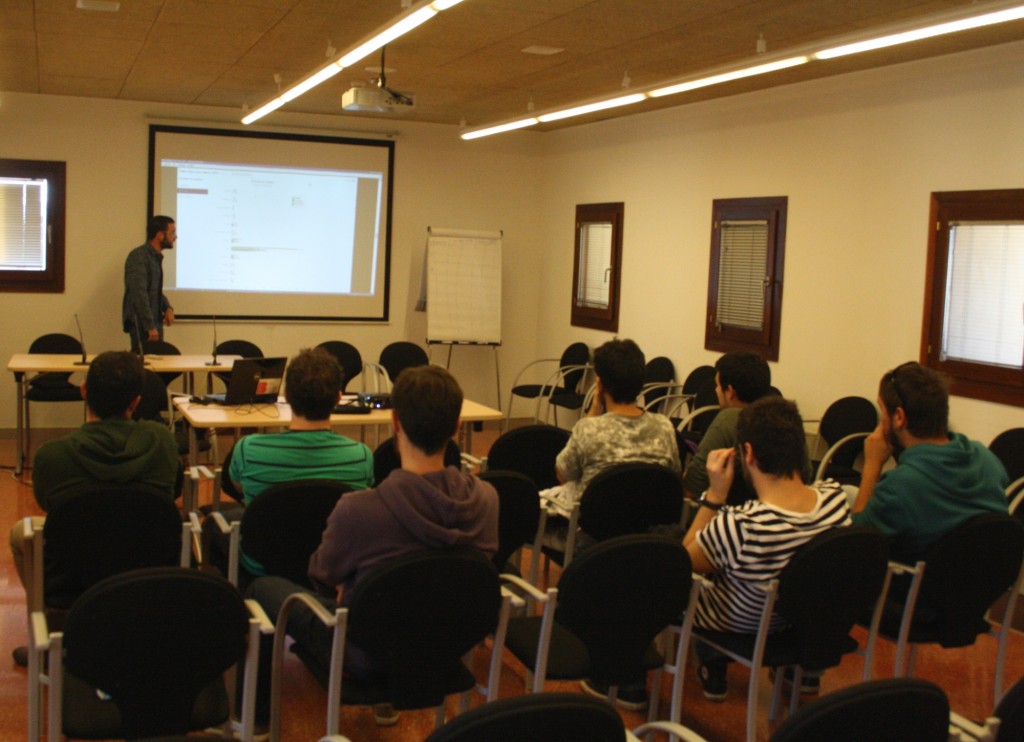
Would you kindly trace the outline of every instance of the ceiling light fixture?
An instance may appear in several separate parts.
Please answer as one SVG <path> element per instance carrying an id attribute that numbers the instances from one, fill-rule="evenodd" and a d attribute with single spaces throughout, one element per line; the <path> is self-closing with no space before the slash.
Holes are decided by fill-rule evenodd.
<path id="1" fill-rule="evenodd" d="M 932 17 L 923 26 L 895 32 L 814 52 L 806 48 L 777 55 L 777 60 L 680 82 L 648 87 L 635 94 L 543 113 L 532 118 L 465 130 L 460 133 L 461 139 L 470 140 L 527 127 L 542 122 L 548 122 L 638 102 L 646 98 L 662 97 L 709 86 L 790 68 L 817 60 L 824 60 L 842 56 L 1005 22 L 1024 19 L 1024 5 L 1004 3 L 988 3 L 984 10 L 972 5 L 973 15 L 963 18 L 964 9 Z M 760 42 L 759 37 L 758 50 L 760 57 Z"/>
<path id="2" fill-rule="evenodd" d="M 362 41 L 344 52 L 337 58 L 312 73 L 274 98 L 259 107 L 241 120 L 243 124 L 251 124 L 278 108 L 331 78 L 343 69 L 349 67 L 363 59 L 395 39 L 418 27 L 439 13 L 459 3 L 463 0 L 422 0 Z"/>

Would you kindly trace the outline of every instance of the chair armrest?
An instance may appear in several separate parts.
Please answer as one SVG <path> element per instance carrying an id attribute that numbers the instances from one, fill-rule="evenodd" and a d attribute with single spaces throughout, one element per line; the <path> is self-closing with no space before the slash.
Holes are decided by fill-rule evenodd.
<path id="1" fill-rule="evenodd" d="M 866 439 L 870 434 L 870 432 L 855 432 L 847 435 L 841 438 L 830 447 L 823 456 L 820 462 L 814 478 L 817 481 L 822 479 L 826 470 L 832 459 L 838 450 L 847 443 L 860 438 Z"/>
<path id="2" fill-rule="evenodd" d="M 503 599 L 508 599 L 510 603 L 511 607 L 518 609 L 522 608 L 526 606 L 526 601 L 503 585 L 501 587 L 501 594 Z"/>
<path id="3" fill-rule="evenodd" d="M 680 724 L 667 721 L 655 721 L 645 723 L 631 731 L 627 730 L 626 742 L 634 742 L 639 740 L 642 735 L 655 731 L 662 731 L 668 733 L 671 738 L 677 738 L 683 742 L 707 742 L 706 738 Z"/>
<path id="4" fill-rule="evenodd" d="M 258 624 L 260 633 L 264 635 L 269 635 L 274 633 L 275 627 L 261 605 L 253 599 L 245 599 L 245 603 L 250 613 L 251 619 Z"/>
<path id="5" fill-rule="evenodd" d="M 960 742 L 993 742 L 997 740 L 1000 723 L 1000 719 L 993 717 L 988 717 L 983 725 L 979 725 L 956 713 L 951 711 L 949 731 L 950 740 L 956 740 Z"/>
<path id="6" fill-rule="evenodd" d="M 518 386 L 520 378 L 531 368 L 536 365 L 544 363 L 559 363 L 560 359 L 558 358 L 542 358 L 529 363 L 520 370 L 513 381 L 511 389 Z"/>
<path id="7" fill-rule="evenodd" d="M 707 405 L 693 410 L 681 420 L 676 429 L 680 432 L 685 430 L 689 430 L 693 420 L 700 415 L 707 412 L 718 410 L 720 409 L 720 405 Z"/>
<path id="8" fill-rule="evenodd" d="M 540 590 L 528 582 L 517 575 L 502 573 L 499 578 L 505 583 L 509 583 L 524 591 L 532 598 L 541 603 L 546 603 L 553 599 L 557 594 L 557 588 L 550 588 L 545 592 Z"/>
<path id="9" fill-rule="evenodd" d="M 487 457 L 478 457 L 466 452 L 461 452 L 460 457 L 463 469 L 467 470 L 471 468 L 475 468 L 482 472 L 487 470 Z"/>
<path id="10" fill-rule="evenodd" d="M 1024 501 L 1024 475 L 1008 485 L 1005 491 L 1008 498 L 1012 498 L 1009 508 L 1010 515 L 1015 515 L 1017 510 L 1020 506 L 1022 501 Z"/>

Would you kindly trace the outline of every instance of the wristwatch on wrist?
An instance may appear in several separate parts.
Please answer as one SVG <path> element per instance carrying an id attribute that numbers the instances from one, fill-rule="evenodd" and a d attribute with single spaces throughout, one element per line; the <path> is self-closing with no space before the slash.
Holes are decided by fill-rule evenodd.
<path id="1" fill-rule="evenodd" d="M 705 490 L 697 501 L 699 506 L 706 507 L 714 511 L 720 511 L 724 504 L 711 502 L 707 498 L 708 490 Z"/>

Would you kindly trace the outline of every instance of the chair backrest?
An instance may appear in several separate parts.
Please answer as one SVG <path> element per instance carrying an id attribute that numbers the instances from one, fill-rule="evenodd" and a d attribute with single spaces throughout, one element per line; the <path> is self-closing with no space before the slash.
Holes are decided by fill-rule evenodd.
<path id="1" fill-rule="evenodd" d="M 989 445 L 989 449 L 999 458 L 1007 472 L 1010 481 L 1014 482 L 1024 476 L 1024 427 L 1005 430 L 997 435 Z"/>
<path id="2" fill-rule="evenodd" d="M 234 339 L 224 341 L 217 344 L 216 349 L 217 355 L 237 355 L 246 358 L 260 358 L 264 357 L 263 351 L 255 344 L 246 340 Z"/>
<path id="3" fill-rule="evenodd" d="M 260 563 L 268 574 L 284 577 L 300 585 L 310 586 L 307 571 L 310 557 L 320 544 L 327 519 L 342 495 L 352 490 L 349 485 L 335 480 L 307 479 L 277 484 L 264 491 L 245 508 L 240 525 L 240 544 L 245 555 Z"/>
<path id="4" fill-rule="evenodd" d="M 569 345 L 562 353 L 559 363 L 560 367 L 573 366 L 584 366 L 590 362 L 590 349 L 584 342 L 578 342 Z M 569 391 L 577 391 L 585 373 L 583 368 L 567 373 L 563 379 L 563 388 Z"/>
<path id="5" fill-rule="evenodd" d="M 326 341 L 316 346 L 325 350 L 336 358 L 342 369 L 342 375 L 341 392 L 345 391 L 349 381 L 362 372 L 363 366 L 362 356 L 356 347 L 346 341 Z"/>
<path id="6" fill-rule="evenodd" d="M 1000 726 L 995 742 L 1018 742 L 1024 738 L 1024 677 L 1020 678 L 1002 696 L 992 714 L 1000 720 Z"/>
<path id="7" fill-rule="evenodd" d="M 189 721 L 199 693 L 245 656 L 249 616 L 239 591 L 221 577 L 193 570 L 172 567 L 138 570 L 111 577 L 91 587 L 79 598 L 69 614 L 64 629 L 65 669 L 77 678 L 109 694 L 120 712 L 123 731 L 127 739 L 189 731 Z"/>
<path id="8" fill-rule="evenodd" d="M 869 681 L 839 689 L 800 708 L 782 723 L 771 737 L 771 742 L 863 742 L 867 740 L 874 742 L 945 742 L 948 738 L 950 708 L 947 697 L 940 687 L 929 681 L 915 678 L 897 678 Z"/>
<path id="9" fill-rule="evenodd" d="M 389 343 L 382 351 L 379 359 L 380 365 L 384 367 L 391 382 L 394 383 L 401 371 L 409 367 L 428 365 L 429 358 L 426 352 L 419 346 L 414 343 L 403 341 Z"/>
<path id="10" fill-rule="evenodd" d="M 780 575 L 776 611 L 792 625 L 802 666 L 806 669 L 823 669 L 838 664 L 850 641 L 849 634 L 855 622 L 869 610 L 881 593 L 888 566 L 888 539 L 875 528 L 848 526 L 825 530 L 800 547 Z"/>
<path id="11" fill-rule="evenodd" d="M 538 424 L 524 426 L 510 430 L 501 435 L 493 442 L 487 457 L 489 467 L 497 469 L 516 471 L 529 476 L 540 491 L 557 485 L 558 481 L 555 469 L 555 461 L 558 455 L 565 447 L 570 437 L 570 431 L 551 425 Z"/>
<path id="12" fill-rule="evenodd" d="M 444 702 L 444 684 L 459 668 L 462 656 L 497 627 L 501 599 L 498 573 L 491 561 L 473 549 L 431 549 L 412 553 L 377 566 L 356 584 L 350 599 L 347 639 L 367 653 L 374 668 L 385 675 L 391 701 L 396 708 L 419 708 L 436 707 Z"/>
<path id="13" fill-rule="evenodd" d="M 50 333 L 36 338 L 31 344 L 28 351 L 31 354 L 82 354 L 82 347 L 80 341 L 75 337 L 61 333 Z M 30 383 L 34 386 L 43 387 L 66 387 L 69 383 L 70 373 L 41 373 L 32 378 Z"/>
<path id="14" fill-rule="evenodd" d="M 136 420 L 148 420 L 165 423 L 164 415 L 168 410 L 167 386 L 163 378 L 158 374 L 149 369 L 144 369 L 144 377 L 141 400 L 134 411 L 132 417 Z"/>
<path id="15" fill-rule="evenodd" d="M 937 641 L 944 647 L 970 646 L 985 626 L 983 617 L 992 604 L 1002 595 L 1018 576 L 1024 556 L 1024 525 L 1008 514 L 990 513 L 975 516 L 943 536 L 927 548 L 923 558 L 926 564 L 918 602 L 930 607 L 937 615 L 931 623 L 937 633 Z"/>
<path id="16" fill-rule="evenodd" d="M 667 384 L 673 381 L 675 376 L 674 364 L 668 357 L 660 356 L 648 361 L 645 367 L 644 384 Z M 667 386 L 663 386 L 644 393 L 644 406 L 648 409 L 668 394 L 670 390 Z"/>
<path id="17" fill-rule="evenodd" d="M 180 563 L 182 520 L 177 508 L 166 495 L 141 485 L 97 484 L 81 487 L 70 497 L 49 512 L 44 525 L 44 605 L 54 608 L 67 608 L 90 586 L 115 574 L 145 567 L 172 566 Z"/>
<path id="18" fill-rule="evenodd" d="M 498 536 L 499 545 L 492 561 L 500 571 L 505 571 L 505 565 L 513 553 L 522 546 L 533 541 L 537 531 L 540 514 L 540 503 L 537 487 L 531 478 L 519 472 L 490 469 L 480 475 L 481 479 L 492 484 L 497 492 L 499 501 Z"/>
<path id="19" fill-rule="evenodd" d="M 374 471 L 374 481 L 378 484 L 384 480 L 393 470 L 401 467 L 401 461 L 394 437 L 389 437 L 380 443 L 373 453 Z M 455 440 L 451 438 L 446 445 L 444 461 L 445 466 L 461 467 L 461 451 Z"/>
<path id="20" fill-rule="evenodd" d="M 683 383 L 683 393 L 695 395 L 700 390 L 709 384 L 714 388 L 716 372 L 715 366 L 703 365 L 695 368 L 689 373 Z"/>
<path id="21" fill-rule="evenodd" d="M 580 499 L 579 526 L 589 535 L 599 541 L 627 534 L 646 533 L 654 526 L 680 523 L 684 493 L 680 475 L 661 465 L 646 463 L 625 463 L 608 468 L 593 477 L 585 489 Z"/>
<path id="22" fill-rule="evenodd" d="M 144 340 L 142 344 L 143 350 L 145 354 L 167 355 L 181 355 L 180 351 L 176 346 L 169 342 L 162 340 Z"/>
<path id="23" fill-rule="evenodd" d="M 692 566 L 688 553 L 677 540 L 647 535 L 631 535 L 611 539 L 582 550 L 563 572 L 558 583 L 558 599 L 555 620 L 584 642 L 590 655 L 590 679 L 600 685 L 619 685 L 644 681 L 643 659 L 655 637 L 685 610 L 692 585 Z"/>
<path id="24" fill-rule="evenodd" d="M 538 693 L 511 697 L 488 703 L 458 715 L 428 737 L 425 742 L 487 742 L 521 740 L 533 742 L 563 742 L 567 740 L 584 740 L 588 742 L 622 742 L 625 738 L 624 724 L 617 711 L 605 701 L 573 693 Z"/>
<path id="25" fill-rule="evenodd" d="M 840 439 L 853 433 L 872 432 L 878 424 L 878 412 L 874 403 L 869 399 L 858 396 L 848 396 L 837 400 L 829 405 L 822 417 L 819 426 L 819 434 L 829 447 Z M 835 452 L 832 459 L 835 464 L 848 468 L 852 467 L 855 460 L 863 448 L 863 440 L 857 440 Z"/>
<path id="26" fill-rule="evenodd" d="M 712 379 L 711 383 L 706 383 L 695 392 L 695 397 L 692 401 L 692 410 L 697 410 L 701 408 L 718 406 L 719 402 L 715 388 L 715 383 Z M 691 419 L 688 432 L 699 440 L 708 429 L 720 410 L 716 408 L 706 411 L 695 416 Z"/>

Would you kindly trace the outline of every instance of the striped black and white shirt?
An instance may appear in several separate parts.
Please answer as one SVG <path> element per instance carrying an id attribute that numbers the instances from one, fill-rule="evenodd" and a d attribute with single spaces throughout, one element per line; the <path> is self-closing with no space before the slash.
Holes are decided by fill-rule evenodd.
<path id="1" fill-rule="evenodd" d="M 714 586 L 700 593 L 695 620 L 696 626 L 715 631 L 756 633 L 766 594 L 754 585 L 777 578 L 798 548 L 823 531 L 851 523 L 850 512 L 846 494 L 840 485 L 830 479 L 811 485 L 818 495 L 815 507 L 808 513 L 792 512 L 755 500 L 736 507 L 725 506 L 714 519 L 697 534 L 697 542 L 714 569 L 708 576 Z M 776 614 L 770 626 L 771 632 L 784 628 L 784 621 Z"/>

